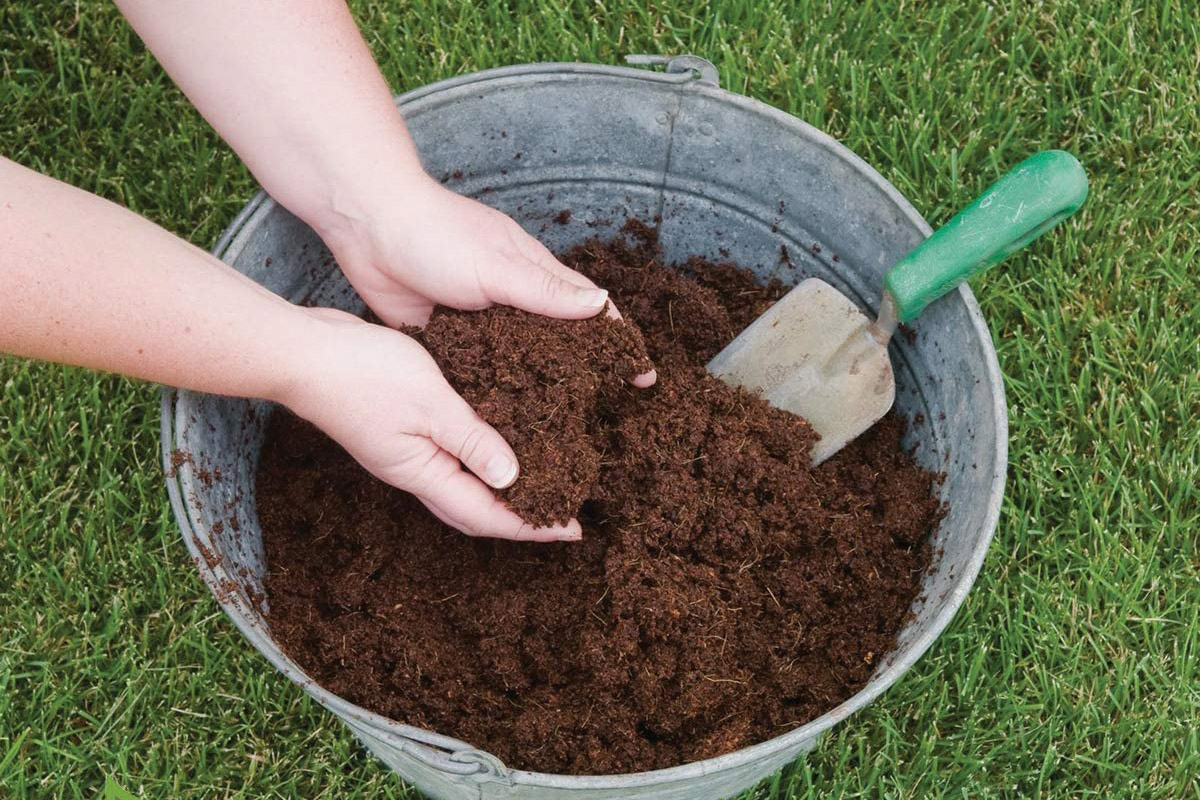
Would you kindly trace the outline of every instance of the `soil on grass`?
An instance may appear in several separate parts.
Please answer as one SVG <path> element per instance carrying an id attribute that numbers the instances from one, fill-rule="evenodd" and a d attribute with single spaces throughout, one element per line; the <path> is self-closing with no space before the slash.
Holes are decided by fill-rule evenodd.
<path id="1" fill-rule="evenodd" d="M 568 324 L 505 310 L 470 314 L 439 312 L 421 336 L 452 382 L 515 445 L 524 475 L 505 496 L 510 505 L 545 523 L 575 512 L 584 527 L 584 541 L 548 545 L 471 539 L 446 528 L 409 496 L 375 481 L 321 433 L 286 413 L 275 414 L 263 453 L 256 494 L 269 567 L 270 625 L 279 642 L 320 684 L 354 702 L 403 722 L 450 734 L 496 754 L 511 767 L 561 773 L 612 773 L 662 768 L 729 752 L 771 738 L 826 712 L 861 688 L 892 647 L 930 559 L 928 534 L 941 512 L 933 492 L 937 476 L 918 468 L 900 448 L 901 422 L 890 416 L 815 471 L 807 465 L 814 434 L 805 422 L 706 375 L 705 362 L 785 290 L 779 284 L 763 287 L 737 266 L 692 259 L 678 271 L 662 267 L 651 229 L 631 224 L 628 240 L 584 243 L 561 258 L 608 289 L 627 319 L 637 322 L 660 377 L 651 390 L 636 390 L 624 380 L 644 367 L 634 329 L 602 319 Z"/>

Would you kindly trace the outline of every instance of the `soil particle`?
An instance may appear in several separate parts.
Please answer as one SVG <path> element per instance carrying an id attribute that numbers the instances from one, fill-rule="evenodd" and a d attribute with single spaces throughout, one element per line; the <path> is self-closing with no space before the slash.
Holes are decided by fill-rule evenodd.
<path id="1" fill-rule="evenodd" d="M 806 423 L 706 374 L 703 364 L 786 290 L 780 283 L 764 287 L 736 266 L 691 259 L 677 271 L 661 267 L 652 229 L 632 223 L 627 241 L 584 243 L 561 258 L 609 289 L 627 319 L 636 321 L 661 377 L 654 388 L 638 391 L 620 380 L 638 365 L 628 328 L 595 321 L 574 327 L 505 310 L 437 314 L 423 336 L 450 379 L 514 444 L 529 482 L 506 497 L 516 507 L 559 515 L 582 499 L 583 542 L 547 545 L 471 539 L 447 529 L 410 496 L 375 481 L 320 432 L 284 412 L 272 417 L 256 489 L 267 557 L 271 631 L 311 676 L 333 692 L 392 718 L 463 739 L 498 755 L 508 766 L 559 773 L 615 773 L 667 767 L 725 753 L 774 737 L 829 710 L 861 688 L 894 644 L 930 559 L 928 533 L 942 512 L 932 493 L 937 477 L 918 468 L 900 449 L 901 423 L 891 415 L 815 471 L 807 463 L 814 435 Z M 557 497 L 540 496 L 533 484 L 553 487 Z"/>
<path id="2" fill-rule="evenodd" d="M 222 474 L 219 468 L 215 468 L 211 470 L 203 468 L 196 468 L 194 473 L 197 479 L 207 488 L 222 480 Z"/>
<path id="3" fill-rule="evenodd" d="M 557 224 L 562 225 L 566 225 L 570 222 L 572 215 L 571 211 L 564 209 L 554 216 L 553 221 Z"/>
<path id="4" fill-rule="evenodd" d="M 201 554 L 202 558 L 209 568 L 216 568 L 222 561 L 221 557 L 204 543 L 197 538 L 193 538 L 193 542 Z"/>
<path id="5" fill-rule="evenodd" d="M 189 452 L 178 449 L 174 449 L 171 453 L 170 462 L 170 469 L 168 473 L 168 477 L 173 478 L 177 477 L 179 469 L 185 464 L 194 465 L 194 461 L 193 457 Z"/>

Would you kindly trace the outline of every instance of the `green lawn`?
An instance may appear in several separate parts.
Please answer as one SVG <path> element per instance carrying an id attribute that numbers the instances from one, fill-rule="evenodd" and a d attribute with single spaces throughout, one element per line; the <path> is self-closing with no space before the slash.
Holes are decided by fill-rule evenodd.
<path id="1" fill-rule="evenodd" d="M 1091 174 L 1092 196 L 1077 217 L 975 286 L 996 341 L 1010 396 L 1012 468 L 1000 526 L 975 590 L 936 647 L 896 687 L 755 797 L 1198 797 L 1200 765 L 1200 276 L 1200 31 L 1192 4 L 968 2 L 799 6 L 775 0 L 712 3 L 629 0 L 547 3 L 372 0 L 354 4 L 360 24 L 397 91 L 482 68 L 539 60 L 618 62 L 628 52 L 695 52 L 715 61 L 727 87 L 776 105 L 831 133 L 879 169 L 934 223 L 1033 150 L 1060 146 L 1076 153 Z M 158 463 L 157 388 L 71 369 L 0 360 L 0 797 L 95 797 L 107 773 L 144 798 L 415 797 L 359 748 L 342 727 L 272 669 L 229 624 L 191 567 L 169 514 Z M 0 154 L 124 204 L 206 248 L 256 189 L 247 171 L 182 98 L 108 2 L 13 2 L 0 4 Z"/>

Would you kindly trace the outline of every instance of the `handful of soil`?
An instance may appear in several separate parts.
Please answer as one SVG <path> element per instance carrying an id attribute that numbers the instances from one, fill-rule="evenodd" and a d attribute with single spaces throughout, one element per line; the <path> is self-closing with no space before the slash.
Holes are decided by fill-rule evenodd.
<path id="1" fill-rule="evenodd" d="M 524 475 L 505 497 L 528 521 L 543 525 L 577 513 L 585 531 L 583 542 L 550 545 L 467 538 L 443 526 L 414 499 L 371 478 L 333 442 L 287 413 L 275 414 L 264 448 L 256 491 L 268 563 L 269 622 L 277 640 L 319 683 L 347 699 L 398 720 L 460 738 L 498 755 L 510 767 L 561 773 L 614 773 L 662 768 L 726 753 L 778 735 L 827 711 L 860 689 L 894 644 L 930 559 L 928 533 L 942 512 L 933 494 L 936 476 L 917 467 L 900 448 L 901 424 L 891 416 L 814 471 L 807 460 L 814 434 L 805 422 L 706 374 L 705 362 L 785 291 L 779 284 L 763 287 L 738 267 L 692 259 L 678 271 L 662 266 L 652 231 L 631 223 L 629 241 L 587 242 L 561 258 L 608 289 L 628 319 L 637 322 L 661 378 L 650 390 L 632 388 L 625 379 L 645 368 L 634 330 L 602 319 L 562 324 L 503 309 L 474 314 L 439 311 L 421 336 L 453 385 L 515 446 Z"/>
<path id="2" fill-rule="evenodd" d="M 620 392 L 628 380 L 652 368 L 639 329 L 604 313 L 590 319 L 576 321 L 545 318 L 505 306 L 474 313 L 437 309 L 425 329 L 411 332 L 430 352 L 455 390 L 512 445 L 522 469 L 517 481 L 500 494 L 517 515 L 536 527 L 566 524 L 592 494 L 600 473 L 601 443 L 593 440 L 598 426 L 588 424 L 596 418 L 602 394 L 605 408 L 612 407 L 614 392 Z"/>

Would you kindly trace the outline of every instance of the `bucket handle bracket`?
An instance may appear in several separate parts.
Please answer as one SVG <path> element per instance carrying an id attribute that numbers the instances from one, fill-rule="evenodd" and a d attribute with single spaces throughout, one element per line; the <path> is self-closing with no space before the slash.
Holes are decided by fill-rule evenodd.
<path id="1" fill-rule="evenodd" d="M 448 757 L 451 762 L 466 764 L 472 764 L 478 766 L 478 771 L 470 776 L 472 780 L 479 782 L 490 781 L 511 785 L 511 777 L 508 769 L 498 757 L 481 750 L 472 748 L 458 750 L 451 752 Z"/>
<path id="2" fill-rule="evenodd" d="M 664 66 L 666 73 L 674 75 L 690 75 L 693 81 L 719 88 L 719 74 L 714 64 L 706 59 L 690 54 L 684 54 L 672 56 L 657 54 L 630 54 L 625 57 L 626 63 L 633 66 Z"/>

